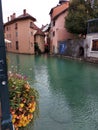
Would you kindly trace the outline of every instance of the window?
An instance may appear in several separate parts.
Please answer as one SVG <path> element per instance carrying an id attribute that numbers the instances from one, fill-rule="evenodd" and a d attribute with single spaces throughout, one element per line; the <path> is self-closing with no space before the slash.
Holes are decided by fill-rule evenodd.
<path id="1" fill-rule="evenodd" d="M 9 38 L 11 38 L 11 34 L 9 34 Z"/>
<path id="2" fill-rule="evenodd" d="M 19 50 L 19 44 L 17 40 L 16 43 L 16 50 Z"/>
<path id="3" fill-rule="evenodd" d="M 31 47 L 33 47 L 33 43 L 31 41 Z"/>
<path id="4" fill-rule="evenodd" d="M 94 39 L 93 41 L 92 39 L 92 51 L 98 51 L 98 39 Z"/>
<path id="5" fill-rule="evenodd" d="M 51 38 L 53 38 L 55 35 L 55 31 L 51 31 L 50 36 L 51 34 Z"/>
<path id="6" fill-rule="evenodd" d="M 88 20 L 88 24 L 87 31 L 88 29 L 87 33 L 97 33 L 98 31 L 98 19 L 94 19 L 89 21 Z"/>
<path id="7" fill-rule="evenodd" d="M 6 28 L 6 31 L 9 31 L 10 29 L 10 27 L 8 25 Z"/>
<path id="8" fill-rule="evenodd" d="M 30 23 L 30 28 L 34 27 L 33 26 L 33 23 L 31 21 Z"/>
<path id="9" fill-rule="evenodd" d="M 8 38 L 11 38 L 11 34 L 7 34 L 6 37 L 6 38 L 10 39 Z"/>
<path id="10" fill-rule="evenodd" d="M 8 27 L 6 27 L 7 32 L 8 31 Z"/>
<path id="11" fill-rule="evenodd" d="M 18 32 L 16 32 L 16 38 L 18 36 Z"/>
<path id="12" fill-rule="evenodd" d="M 7 44 L 8 48 L 12 48 L 12 47 L 11 43 L 9 43 Z"/>
<path id="13" fill-rule="evenodd" d="M 35 35 L 34 37 L 34 41 L 36 42 L 36 38 L 37 39 Z"/>
<path id="14" fill-rule="evenodd" d="M 51 22 L 51 27 L 55 26 L 55 20 L 54 20 L 52 21 Z"/>
<path id="15" fill-rule="evenodd" d="M 55 26 L 55 21 L 53 21 L 53 26 Z"/>
<path id="16" fill-rule="evenodd" d="M 53 38 L 55 35 L 55 31 L 53 31 Z"/>
<path id="17" fill-rule="evenodd" d="M 17 23 L 15 23 L 15 29 L 19 28 L 18 27 Z"/>
<path id="18" fill-rule="evenodd" d="M 31 32 L 31 36 L 33 36 L 33 32 Z"/>

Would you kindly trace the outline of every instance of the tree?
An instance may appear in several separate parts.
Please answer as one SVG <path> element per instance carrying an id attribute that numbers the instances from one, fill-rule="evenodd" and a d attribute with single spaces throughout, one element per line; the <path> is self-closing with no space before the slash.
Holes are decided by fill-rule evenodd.
<path id="1" fill-rule="evenodd" d="M 93 9 L 94 11 L 93 10 L 94 14 L 94 18 L 98 18 L 98 0 L 95 0 L 93 5 Z"/>
<path id="2" fill-rule="evenodd" d="M 71 1 L 70 6 L 68 10 L 68 14 L 66 18 L 65 19 L 65 27 L 67 28 L 68 32 L 76 34 L 84 34 L 82 35 L 86 34 L 87 21 L 92 18 L 94 18 L 96 13 L 95 12 L 93 8 L 92 9 L 91 4 L 89 0 L 88 1 L 82 0 L 72 0 L 72 3 Z M 97 14 L 96 18 L 98 16 Z"/>

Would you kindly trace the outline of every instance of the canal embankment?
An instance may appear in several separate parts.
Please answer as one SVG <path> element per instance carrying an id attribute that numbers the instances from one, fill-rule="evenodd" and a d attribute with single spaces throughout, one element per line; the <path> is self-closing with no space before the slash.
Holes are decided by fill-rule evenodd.
<path id="1" fill-rule="evenodd" d="M 85 58 L 84 61 L 87 62 L 95 64 L 98 64 L 98 58 L 90 57 L 89 58 Z"/>
<path id="2" fill-rule="evenodd" d="M 55 54 L 57 55 L 51 54 L 50 56 L 58 57 L 61 58 L 75 60 L 85 62 L 87 62 L 93 64 L 98 64 L 98 58 L 92 57 L 86 57 L 88 58 L 80 57 L 75 57 L 62 55 Z"/>

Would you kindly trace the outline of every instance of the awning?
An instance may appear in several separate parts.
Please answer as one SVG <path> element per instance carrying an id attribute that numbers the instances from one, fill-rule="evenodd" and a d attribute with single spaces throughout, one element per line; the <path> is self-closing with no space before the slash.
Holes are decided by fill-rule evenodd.
<path id="1" fill-rule="evenodd" d="M 5 39 L 5 43 L 11 43 L 11 41 L 7 39 Z"/>

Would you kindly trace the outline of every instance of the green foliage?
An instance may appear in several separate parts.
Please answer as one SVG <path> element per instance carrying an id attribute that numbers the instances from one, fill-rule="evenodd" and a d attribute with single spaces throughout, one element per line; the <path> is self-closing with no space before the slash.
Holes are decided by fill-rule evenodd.
<path id="1" fill-rule="evenodd" d="M 95 12 L 95 9 L 91 8 L 91 6 L 90 1 L 80 0 L 73 0 L 71 3 L 69 8 L 67 17 L 65 19 L 65 27 L 67 28 L 68 32 L 76 34 L 86 34 L 87 26 L 87 21 L 92 18 L 98 17 L 98 10 L 97 8 Z"/>
<path id="2" fill-rule="evenodd" d="M 94 14 L 94 18 L 98 18 L 98 0 L 95 0 L 95 2 L 93 6 Z"/>

